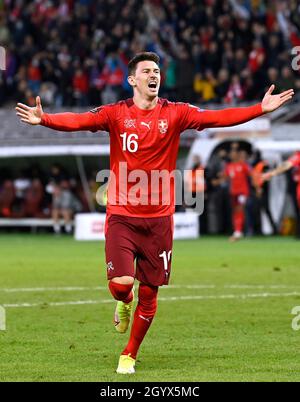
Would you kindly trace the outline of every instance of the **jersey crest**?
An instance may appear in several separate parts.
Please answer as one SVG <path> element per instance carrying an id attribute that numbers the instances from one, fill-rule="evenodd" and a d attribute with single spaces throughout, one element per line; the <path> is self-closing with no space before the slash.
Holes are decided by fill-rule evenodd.
<path id="1" fill-rule="evenodd" d="M 166 134 L 166 133 L 168 129 L 168 123 L 167 119 L 159 119 L 158 122 L 158 128 L 161 134 Z"/>

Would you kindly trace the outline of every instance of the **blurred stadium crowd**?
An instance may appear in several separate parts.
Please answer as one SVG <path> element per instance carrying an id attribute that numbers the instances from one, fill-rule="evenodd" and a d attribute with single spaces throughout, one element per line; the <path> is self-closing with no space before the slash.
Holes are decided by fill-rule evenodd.
<path id="1" fill-rule="evenodd" d="M 89 204 L 79 179 L 68 173 L 61 165 L 57 164 L 52 165 L 50 171 L 46 173 L 39 165 L 35 164 L 19 171 L 13 174 L 9 169 L 2 169 L 0 176 L 0 217 L 5 218 L 52 218 L 54 222 L 54 231 L 59 233 L 61 229 L 58 223 L 62 218 L 66 224 L 65 228 L 68 233 L 72 231 L 72 222 L 74 214 L 81 211 L 89 211 Z M 96 194 L 95 180 L 91 179 L 89 182 L 91 194 Z"/>
<path id="2" fill-rule="evenodd" d="M 72 221 L 75 213 L 80 212 L 90 212 L 90 207 L 88 197 L 92 197 L 95 209 L 101 212 L 105 212 L 105 208 L 97 204 L 96 199 L 96 194 L 98 187 L 97 183 L 95 182 L 96 172 L 92 172 L 88 181 L 89 195 L 85 193 L 81 182 L 78 176 L 71 174 L 61 164 L 53 164 L 48 172 L 36 163 L 13 173 L 9 168 L 1 169 L 0 178 L 0 218 L 36 218 L 40 219 L 49 218 L 53 219 L 55 232 L 60 232 L 61 230 L 59 223 L 61 219 L 66 223 L 65 228 L 66 232 L 72 232 Z"/>
<path id="3" fill-rule="evenodd" d="M 16 100 L 29 104 L 34 104 L 34 95 L 40 94 L 45 105 L 66 106 L 82 106 L 103 104 L 116 101 L 120 98 L 132 96 L 126 80 L 126 64 L 133 54 L 145 50 L 157 52 L 161 56 L 162 76 L 162 95 L 174 100 L 205 103 L 210 102 L 232 104 L 260 99 L 268 86 L 275 82 L 279 90 L 290 88 L 300 88 L 300 74 L 291 69 L 291 47 L 300 45 L 300 21 L 299 2 L 295 0 L 202 0 L 54 0 L 48 1 L 0 0 L 0 44 L 7 49 L 7 70 L 0 73 L 0 106 Z"/>

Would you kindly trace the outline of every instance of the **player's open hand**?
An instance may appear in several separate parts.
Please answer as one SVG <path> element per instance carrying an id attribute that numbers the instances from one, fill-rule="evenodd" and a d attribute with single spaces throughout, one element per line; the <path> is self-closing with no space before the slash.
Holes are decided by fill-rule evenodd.
<path id="1" fill-rule="evenodd" d="M 41 119 L 43 114 L 43 108 L 42 110 L 41 100 L 39 96 L 37 96 L 36 99 L 36 106 L 34 107 L 30 107 L 24 104 L 20 103 L 18 103 L 16 108 L 16 113 L 20 118 L 21 121 L 32 125 L 37 125 L 41 123 Z"/>
<path id="2" fill-rule="evenodd" d="M 265 95 L 262 101 L 262 109 L 264 113 L 268 113 L 273 111 L 277 109 L 290 100 L 291 100 L 294 95 L 294 90 L 290 89 L 281 93 L 282 94 L 272 95 L 272 94 L 275 88 L 275 85 L 271 85 L 271 86 Z"/>

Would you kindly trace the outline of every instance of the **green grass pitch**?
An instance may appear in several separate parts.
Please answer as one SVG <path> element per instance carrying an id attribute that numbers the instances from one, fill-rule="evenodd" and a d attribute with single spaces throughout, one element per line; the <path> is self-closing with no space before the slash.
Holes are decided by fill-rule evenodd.
<path id="1" fill-rule="evenodd" d="M 161 288 L 158 312 L 151 328 L 141 347 L 134 376 L 126 377 L 115 374 L 119 354 L 127 342 L 128 334 L 122 335 L 116 333 L 112 324 L 114 304 L 106 287 L 103 242 L 76 242 L 72 238 L 47 235 L 31 235 L 1 234 L 0 239 L 0 304 L 6 305 L 7 323 L 6 331 L 0 331 L 0 381 L 300 381 L 300 355 L 299 351 L 300 333 L 292 329 L 292 308 L 300 304 L 300 261 L 299 242 L 290 238 L 258 238 L 250 239 L 231 245 L 226 238 L 213 237 L 190 241 L 174 241 L 171 287 Z"/>

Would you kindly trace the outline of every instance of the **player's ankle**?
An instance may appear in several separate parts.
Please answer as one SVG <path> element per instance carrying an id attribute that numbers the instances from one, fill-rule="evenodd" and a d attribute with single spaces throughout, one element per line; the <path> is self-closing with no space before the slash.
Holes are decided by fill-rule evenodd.
<path id="1" fill-rule="evenodd" d="M 121 354 L 122 357 L 122 355 L 129 356 L 133 359 L 136 360 L 137 352 L 128 350 L 126 347 Z"/>

